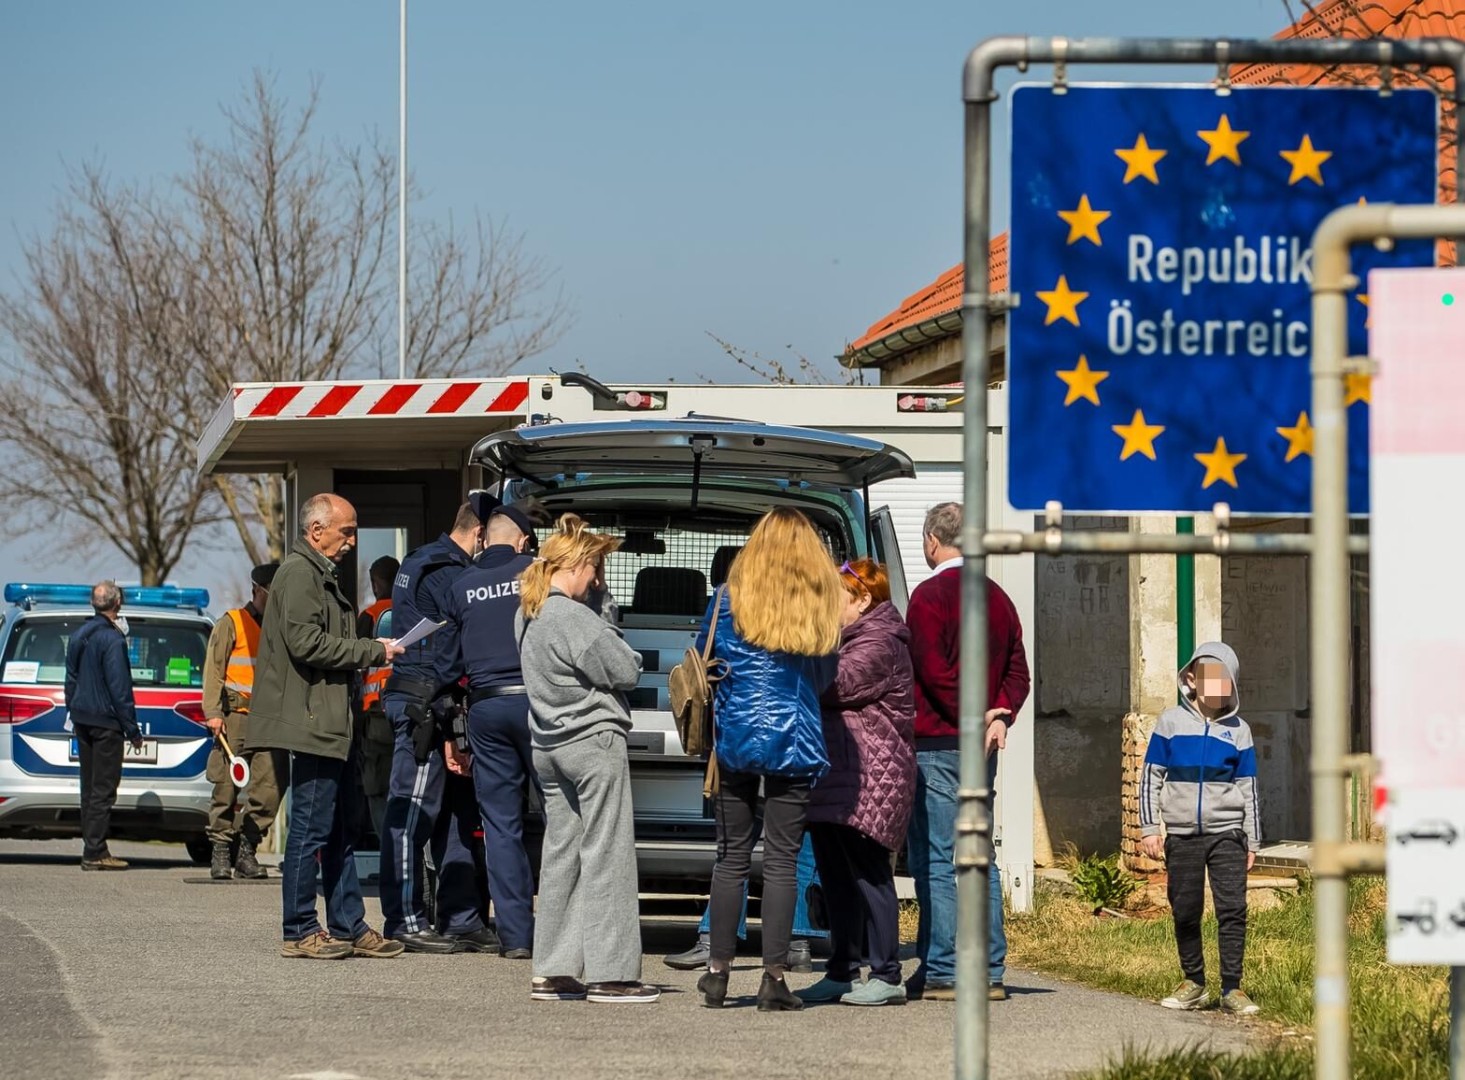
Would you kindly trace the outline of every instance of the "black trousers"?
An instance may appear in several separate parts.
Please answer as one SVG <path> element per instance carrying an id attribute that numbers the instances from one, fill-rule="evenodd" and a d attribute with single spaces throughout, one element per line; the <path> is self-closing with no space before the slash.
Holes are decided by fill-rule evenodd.
<path id="1" fill-rule="evenodd" d="M 870 967 L 870 977 L 897 986 L 902 982 L 899 949 L 899 910 L 890 851 L 866 835 L 849 826 L 826 823 L 811 823 L 808 827 L 821 880 L 830 927 L 832 952 L 825 969 L 829 978 L 841 981 L 857 981 L 863 963 Z"/>
<path id="2" fill-rule="evenodd" d="M 1240 987 L 1243 967 L 1247 916 L 1246 880 L 1247 840 L 1241 829 L 1222 833 L 1165 837 L 1165 853 L 1168 878 L 1167 894 L 1173 912 L 1179 957 L 1184 977 L 1205 986 L 1205 972 L 1201 930 L 1206 875 L 1209 871 L 1212 897 L 1217 917 L 1222 993 Z"/>
<path id="3" fill-rule="evenodd" d="M 710 949 L 712 958 L 729 964 L 735 955 L 737 930 L 742 911 L 743 892 L 751 867 L 751 858 L 757 835 L 757 805 L 760 780 L 764 785 L 763 835 L 762 949 L 764 966 L 784 967 L 787 963 L 797 892 L 797 861 L 803 838 L 810 787 L 808 778 L 784 778 L 723 770 L 714 804 L 717 829 L 717 859 L 713 871 L 710 904 Z"/>
<path id="4" fill-rule="evenodd" d="M 75 728 L 78 744 L 80 771 L 80 813 L 84 860 L 93 861 L 106 857 L 109 853 L 107 842 L 111 813 L 120 783 L 124 749 L 124 740 L 119 730 L 78 723 Z"/>

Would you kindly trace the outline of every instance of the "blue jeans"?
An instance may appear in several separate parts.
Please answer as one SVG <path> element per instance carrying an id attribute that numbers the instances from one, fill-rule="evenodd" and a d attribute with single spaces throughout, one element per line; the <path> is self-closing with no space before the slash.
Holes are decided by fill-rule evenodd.
<path id="1" fill-rule="evenodd" d="M 792 932 L 794 937 L 826 939 L 829 931 L 814 929 L 810 922 L 806 893 L 810 884 L 820 884 L 810 838 L 806 832 L 798 857 L 797 866 L 797 893 Z M 745 882 L 740 920 L 737 935 L 740 940 L 747 940 L 747 914 L 748 896 Z M 710 935 L 710 903 L 699 926 L 699 936 Z"/>
<path id="2" fill-rule="evenodd" d="M 917 783 L 913 814 L 908 833 L 907 861 L 914 881 L 920 911 L 917 945 L 920 966 L 910 981 L 919 986 L 953 985 L 956 974 L 957 891 L 954 857 L 960 766 L 960 751 L 917 751 Z M 1003 906 L 1000 873 L 994 861 L 989 877 L 989 982 L 998 983 L 1004 980 L 1007 946 L 1003 922 Z M 995 753 L 988 760 L 989 788 L 995 792 L 997 757 Z"/>
<path id="3" fill-rule="evenodd" d="M 384 694 L 383 703 L 395 737 L 381 847 L 380 896 L 384 922 L 383 933 L 388 937 L 433 930 L 427 917 L 423 849 L 430 846 L 438 878 L 436 916 L 442 932 L 453 936 L 483 929 L 472 835 L 479 822 L 471 786 L 449 785 L 440 742 L 433 748 L 426 763 L 416 763 L 411 738 L 412 723 L 407 714 L 410 699 L 398 694 Z"/>
<path id="4" fill-rule="evenodd" d="M 357 762 L 302 753 L 290 753 L 289 822 L 282 871 L 283 938 L 295 942 L 321 930 L 316 904 L 317 858 L 326 901 L 327 925 L 331 937 L 351 942 L 368 929 L 345 809 L 359 799 Z"/>

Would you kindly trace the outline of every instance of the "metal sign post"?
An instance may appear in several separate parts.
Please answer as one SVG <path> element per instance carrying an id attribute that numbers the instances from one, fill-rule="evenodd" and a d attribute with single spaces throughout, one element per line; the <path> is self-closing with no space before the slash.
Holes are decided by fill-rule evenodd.
<path id="1" fill-rule="evenodd" d="M 1035 534 L 988 534 L 986 501 L 988 347 L 989 317 L 1014 306 L 1015 300 L 990 294 L 990 153 L 995 71 L 1003 67 L 1053 63 L 1055 87 L 1066 83 L 1068 63 L 1191 63 L 1215 65 L 1224 82 L 1233 63 L 1444 67 L 1453 71 L 1456 106 L 1465 98 L 1465 42 L 1456 39 L 1239 41 L 1142 39 L 1051 39 L 1000 37 L 985 41 L 969 54 L 964 70 L 965 134 L 965 293 L 962 300 L 965 451 L 961 713 L 961 770 L 957 832 L 958 916 L 958 988 L 955 1071 L 958 1080 L 983 1080 L 987 1076 L 988 1012 L 984 980 L 991 828 L 981 739 L 987 697 L 985 563 L 988 551 L 1037 551 L 1059 554 L 1082 546 L 1061 530 L 1061 508 L 1050 514 L 1050 529 Z M 1314 692 L 1314 871 L 1317 882 L 1317 1074 L 1327 1080 L 1344 1080 L 1350 1074 L 1346 954 L 1346 873 L 1378 867 L 1375 849 L 1345 843 L 1346 807 L 1343 758 L 1347 747 L 1349 549 L 1347 432 L 1344 400 L 1350 243 L 1387 235 L 1427 236 L 1465 227 L 1465 204 L 1455 209 L 1450 230 L 1431 217 L 1431 230 L 1388 232 L 1400 220 L 1371 213 L 1366 220 L 1377 229 L 1361 228 L 1353 214 L 1385 209 L 1359 206 L 1329 215 L 1314 237 L 1312 345 L 1313 533 L 1291 553 L 1312 555 L 1312 668 Z M 1263 551 L 1262 537 L 1237 537 L 1117 537 L 1113 550 L 1232 553 Z M 1329 276 L 1322 273 L 1323 248 L 1330 252 Z"/>

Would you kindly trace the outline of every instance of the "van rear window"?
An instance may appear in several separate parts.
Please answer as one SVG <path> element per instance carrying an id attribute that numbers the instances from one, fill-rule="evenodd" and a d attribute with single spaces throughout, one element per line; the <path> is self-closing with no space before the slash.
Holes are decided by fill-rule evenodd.
<path id="1" fill-rule="evenodd" d="M 591 511 L 583 515 L 594 530 L 622 538 L 622 547 L 607 560 L 605 580 L 623 616 L 681 618 L 702 616 L 716 588 L 725 583 L 731 563 L 746 542 L 756 519 L 740 521 L 725 517 L 702 522 L 692 519 L 647 518 L 644 524 L 636 523 L 634 513 L 598 515 Z M 821 536 L 832 553 L 835 549 L 834 540 L 821 529 Z M 540 532 L 541 543 L 551 530 Z"/>
<path id="2" fill-rule="evenodd" d="M 129 614 L 128 655 L 134 686 L 202 687 L 202 667 L 206 652 L 209 628 L 201 623 L 172 621 Z M 9 635 L 0 672 L 0 682 L 64 686 L 67 647 L 72 634 L 87 620 L 84 616 L 29 616 L 20 620 Z"/>

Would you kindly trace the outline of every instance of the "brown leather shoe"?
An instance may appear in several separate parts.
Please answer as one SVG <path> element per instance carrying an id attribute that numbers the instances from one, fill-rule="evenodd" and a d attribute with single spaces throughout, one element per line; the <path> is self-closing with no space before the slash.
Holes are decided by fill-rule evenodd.
<path id="1" fill-rule="evenodd" d="M 282 943 L 281 956 L 288 958 L 327 959 L 335 960 L 348 958 L 353 955 L 353 943 L 332 939 L 323 929 L 298 940 L 286 940 Z"/>
<path id="2" fill-rule="evenodd" d="M 82 859 L 80 864 L 82 871 L 119 871 L 128 869 L 129 863 L 125 860 L 116 857 L 109 854 L 99 859 L 94 860 Z"/>
<path id="3" fill-rule="evenodd" d="M 371 958 L 393 958 L 402 954 L 406 949 L 401 941 L 387 939 L 374 929 L 369 928 L 352 942 L 353 955 Z"/>

